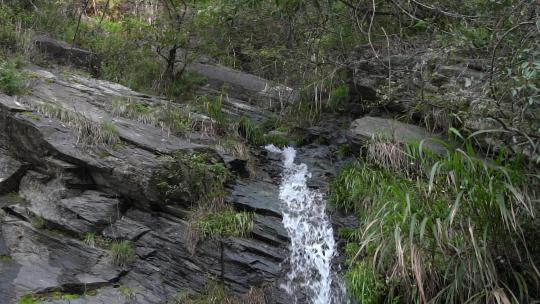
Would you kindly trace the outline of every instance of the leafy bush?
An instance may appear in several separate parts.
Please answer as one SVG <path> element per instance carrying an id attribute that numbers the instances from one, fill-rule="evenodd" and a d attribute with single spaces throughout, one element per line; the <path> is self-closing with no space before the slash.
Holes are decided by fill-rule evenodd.
<path id="1" fill-rule="evenodd" d="M 23 93 L 26 85 L 25 78 L 25 74 L 19 71 L 17 65 L 13 62 L 0 62 L 0 91 L 8 95 L 14 95 Z"/>
<path id="2" fill-rule="evenodd" d="M 154 177 L 157 187 L 160 191 L 166 203 L 174 203 L 178 204 L 187 203 L 191 204 L 200 202 L 202 203 L 217 198 L 223 197 L 225 193 L 224 185 L 230 177 L 229 171 L 219 160 L 216 156 L 200 152 L 190 153 L 179 151 L 172 157 L 166 158 L 162 167 L 158 169 Z"/>
<path id="3" fill-rule="evenodd" d="M 503 154 L 492 165 L 478 158 L 468 143 L 465 150 L 449 151 L 446 156 L 437 157 L 432 155 L 426 162 L 431 164 L 407 173 L 401 168 L 379 167 L 360 160 L 345 169 L 331 185 L 331 203 L 358 214 L 362 226 L 356 231 L 345 231 L 352 248 L 349 260 L 352 265 L 347 274 L 349 289 L 358 300 L 374 299 L 373 296 L 384 294 L 384 302 L 391 302 L 396 295 L 406 302 L 496 302 L 496 298 L 509 302 L 528 303 L 538 292 L 536 287 L 537 274 L 526 269 L 535 269 L 527 250 L 527 245 L 521 223 L 532 216 L 532 201 L 529 195 L 537 182 L 524 175 L 520 158 L 508 161 Z M 377 283 L 369 283 L 370 277 L 385 278 L 385 282 Z M 417 152 L 416 157 L 424 155 Z"/>

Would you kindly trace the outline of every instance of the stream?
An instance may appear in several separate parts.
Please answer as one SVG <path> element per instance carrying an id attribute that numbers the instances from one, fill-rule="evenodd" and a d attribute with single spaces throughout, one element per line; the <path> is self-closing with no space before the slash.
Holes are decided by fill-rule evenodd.
<path id="1" fill-rule="evenodd" d="M 332 260 L 337 254 L 336 243 L 334 239 L 333 229 L 326 212 L 326 201 L 321 191 L 308 188 L 307 181 L 311 176 L 306 163 L 295 164 L 296 150 L 291 147 L 280 149 L 271 144 L 265 147 L 269 152 L 281 154 L 283 161 L 283 168 L 282 179 L 279 190 L 279 197 L 282 203 L 283 224 L 291 240 L 290 251 L 290 269 L 287 275 L 287 282 L 281 286 L 290 295 L 294 298 L 296 303 L 300 294 L 305 294 L 309 304 L 339 304 L 348 303 L 345 296 L 345 287 L 337 272 L 332 268 Z"/>

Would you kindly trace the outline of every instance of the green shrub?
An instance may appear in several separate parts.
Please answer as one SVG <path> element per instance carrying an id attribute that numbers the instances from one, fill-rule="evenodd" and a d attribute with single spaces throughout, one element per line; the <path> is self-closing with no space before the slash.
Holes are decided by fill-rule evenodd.
<path id="1" fill-rule="evenodd" d="M 131 242 L 127 241 L 121 241 L 117 242 L 112 242 L 110 252 L 111 260 L 112 264 L 121 267 L 127 266 L 131 262 L 135 259 L 135 253 L 133 248 Z"/>
<path id="2" fill-rule="evenodd" d="M 17 67 L 15 63 L 11 62 L 0 62 L 0 91 L 8 95 L 15 95 L 24 92 L 26 84 L 25 77 L 24 73 L 20 72 Z"/>
<path id="3" fill-rule="evenodd" d="M 14 23 L 15 13 L 11 7 L 7 5 L 2 5 L 0 8 L 0 48 L 12 48 L 16 45 L 17 39 Z"/>
<path id="4" fill-rule="evenodd" d="M 385 168 L 360 161 L 344 169 L 331 185 L 330 202 L 358 215 L 361 225 L 357 231 L 340 231 L 349 238 L 348 255 L 352 265 L 347 274 L 350 289 L 358 301 L 368 301 L 378 294 L 390 295 L 380 301 L 391 302 L 396 295 L 406 302 L 428 301 L 433 303 L 474 301 L 494 302 L 498 296 L 507 299 L 511 302 L 528 303 L 538 291 L 535 287 L 537 275 L 526 270 L 532 267 L 521 223 L 532 216 L 532 199 L 528 196 L 538 181 L 530 180 L 523 172 L 522 162 L 518 157 L 508 162 L 503 154 L 492 165 L 478 159 L 470 145 L 465 145 L 465 150 L 449 151 L 446 156 L 430 156 L 430 166 L 422 166 L 411 173 L 399 168 Z M 372 270 L 375 278 L 386 278 L 382 285 L 369 286 L 370 275 Z M 417 158 L 424 154 L 416 153 Z M 366 267 L 373 264 L 373 269 Z"/>
<path id="5" fill-rule="evenodd" d="M 195 225 L 198 232 L 204 237 L 221 237 L 226 236 L 245 237 L 251 232 L 253 225 L 253 214 L 246 212 L 237 212 L 232 208 L 226 208 L 217 212 L 209 213 L 195 220 Z"/>
<path id="6" fill-rule="evenodd" d="M 201 152 L 187 153 L 183 151 L 179 151 L 171 157 L 165 158 L 162 165 L 156 172 L 153 178 L 166 203 L 174 203 L 179 204 L 204 202 L 223 197 L 225 193 L 224 185 L 230 177 L 229 171 L 220 161 L 217 156 Z"/>

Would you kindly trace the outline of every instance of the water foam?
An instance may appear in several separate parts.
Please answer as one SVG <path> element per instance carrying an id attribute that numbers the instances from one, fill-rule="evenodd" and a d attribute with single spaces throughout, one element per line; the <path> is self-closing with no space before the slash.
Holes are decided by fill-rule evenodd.
<path id="1" fill-rule="evenodd" d="M 332 260 L 337 253 L 332 227 L 325 211 L 326 202 L 322 193 L 316 190 L 308 189 L 307 180 L 311 177 L 306 164 L 295 164 L 296 150 L 291 147 L 287 147 L 282 150 L 272 145 L 265 146 L 268 151 L 282 154 L 284 168 L 280 190 L 279 197 L 282 202 L 283 223 L 291 240 L 290 253 L 290 270 L 288 274 L 287 281 L 282 287 L 297 300 L 298 295 L 305 294 L 309 303 L 316 304 L 343 304 L 344 288 L 340 280 L 332 270 Z"/>

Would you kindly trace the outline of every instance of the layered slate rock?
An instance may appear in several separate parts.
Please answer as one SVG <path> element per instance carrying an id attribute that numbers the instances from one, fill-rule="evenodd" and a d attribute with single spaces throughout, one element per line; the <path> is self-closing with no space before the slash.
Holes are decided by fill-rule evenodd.
<path id="1" fill-rule="evenodd" d="M 194 247 L 189 238 L 192 228 L 185 219 L 189 218 L 190 210 L 174 210 L 161 201 L 154 177 L 155 171 L 162 166 L 165 156 L 181 151 L 188 153 L 200 150 L 218 155 L 213 146 L 193 138 L 191 134 L 179 136 L 155 126 L 131 119 L 111 115 L 111 103 L 116 98 L 131 100 L 149 106 L 169 106 L 168 100 L 138 93 L 116 84 L 75 75 L 64 75 L 30 66 L 27 71 L 34 75 L 32 92 L 20 98 L 0 98 L 0 140 L 9 151 L 7 163 L 15 167 L 26 162 L 31 164 L 31 170 L 22 172 L 17 185 L 20 197 L 0 197 L 1 212 L 10 214 L 1 220 L 0 255 L 9 257 L 9 262 L 0 261 L 2 273 L 0 277 L 0 303 L 13 303 L 26 294 L 46 295 L 55 291 L 83 294 L 85 285 L 94 292 L 69 303 L 165 303 L 180 290 L 187 289 L 191 293 L 204 293 L 211 281 L 222 281 L 233 293 L 242 294 L 253 288 L 262 288 L 267 295 L 268 303 L 291 303 L 279 286 L 285 275 L 288 242 L 277 207 L 269 211 L 264 208 L 250 208 L 255 212 L 253 232 L 246 238 L 211 238 L 199 240 Z M 115 124 L 120 142 L 117 146 L 91 145 L 83 142 L 72 125 L 37 110 L 44 106 L 57 106 L 78 113 L 91 123 L 111 122 Z M 120 271 L 113 266 L 107 249 L 90 247 L 81 242 L 88 231 L 111 241 L 128 240 L 133 244 L 135 259 Z M 246 191 L 258 192 L 266 187 L 266 200 L 277 206 L 277 189 L 267 177 L 265 185 L 248 186 L 253 181 L 248 179 L 239 184 Z M 245 176 L 245 161 L 220 153 L 226 164 L 239 176 Z M 235 108 L 247 110 L 254 119 L 258 114 L 262 119 L 266 114 L 247 102 L 235 100 Z M 133 297 L 126 300 L 119 287 L 128 287 L 134 291 Z M 240 210 L 249 209 L 246 197 L 241 205 L 234 203 Z M 49 297 L 44 303 L 66 303 Z M 20 238 L 27 240 L 20 243 L 24 250 L 14 244 Z M 261 201 L 259 196 L 250 199 Z"/>
<path id="2" fill-rule="evenodd" d="M 30 223 L 8 216 L 0 221 L 0 241 L 6 249 L 5 253 L 7 257 L 0 261 L 0 271 L 2 275 L 0 281 L 0 303 L 14 303 L 16 299 L 27 294 L 38 294 L 56 290 L 70 290 L 82 292 L 98 288 L 119 279 L 120 271 L 110 263 L 110 258 L 105 250 L 89 247 L 81 242 L 58 234 L 54 235 L 32 227 Z"/>
<path id="3" fill-rule="evenodd" d="M 404 123 L 391 119 L 365 116 L 356 120 L 351 125 L 348 134 L 349 139 L 352 144 L 356 146 L 363 146 L 370 140 L 374 138 L 379 137 L 395 140 L 402 143 L 415 142 L 423 142 L 423 146 L 431 150 L 436 153 L 444 153 L 444 147 L 440 142 L 442 139 L 430 133 L 425 129 L 418 126 Z"/>

